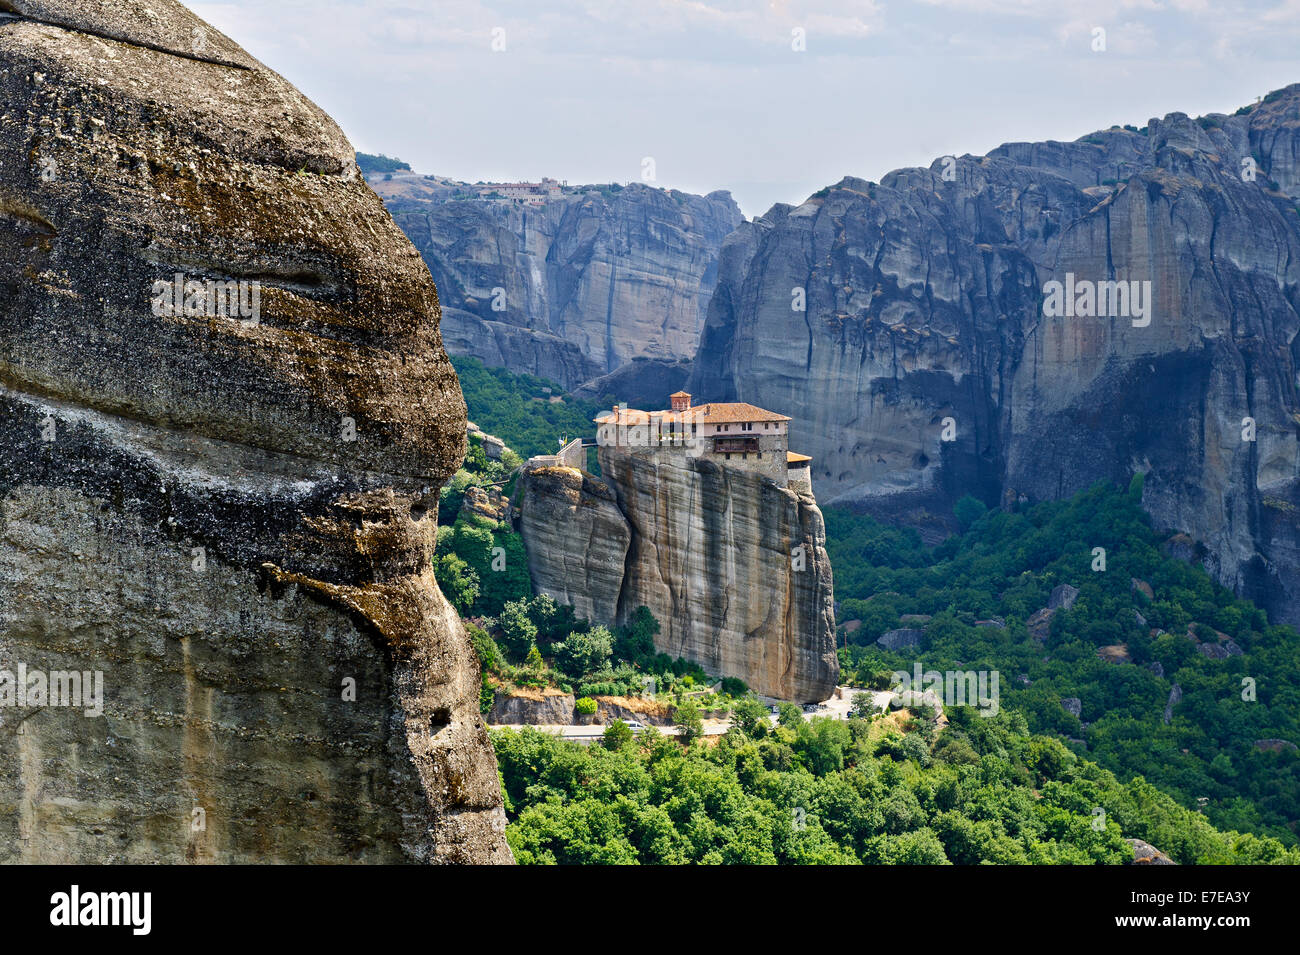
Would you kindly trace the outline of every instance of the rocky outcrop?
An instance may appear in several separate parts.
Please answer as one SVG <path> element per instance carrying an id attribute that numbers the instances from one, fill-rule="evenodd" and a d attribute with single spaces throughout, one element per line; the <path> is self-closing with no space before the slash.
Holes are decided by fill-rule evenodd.
<path id="1" fill-rule="evenodd" d="M 689 381 L 693 364 L 690 360 L 651 359 L 638 357 L 608 374 L 588 381 L 573 391 L 574 397 L 591 400 L 613 397 L 633 408 L 656 409 L 664 405 L 665 397 L 685 388 Z"/>
<path id="2" fill-rule="evenodd" d="M 1051 610 L 1062 609 L 1068 611 L 1072 608 L 1080 593 L 1079 589 L 1069 584 L 1059 584 L 1053 588 L 1049 596 L 1047 608 Z"/>
<path id="3" fill-rule="evenodd" d="M 654 700 L 632 697 L 600 696 L 595 698 L 597 703 L 597 721 L 607 725 L 615 720 L 640 722 L 645 725 L 664 726 L 673 726 L 672 707 Z"/>
<path id="4" fill-rule="evenodd" d="M 573 694 L 550 688 L 540 690 L 517 689 L 511 692 L 497 691 L 493 704 L 487 718 L 491 725 L 567 725 L 574 722 L 575 698 Z"/>
<path id="5" fill-rule="evenodd" d="M 1294 743 L 1288 740 L 1276 738 L 1263 739 L 1256 740 L 1254 744 L 1255 748 L 1261 751 L 1280 753 L 1286 751 L 1295 752 L 1300 748 Z"/>
<path id="6" fill-rule="evenodd" d="M 797 206 L 779 205 L 727 238 L 689 391 L 708 400 L 743 400 L 792 415 L 791 443 L 812 455 L 817 496 L 934 530 L 957 497 L 971 493 L 987 502 L 1060 498 L 1102 480 L 1127 483 L 1136 471 L 1145 474 L 1142 501 L 1158 525 L 1202 541 L 1205 565 L 1218 579 L 1290 621 L 1300 621 L 1300 408 L 1296 386 L 1300 360 L 1300 177 L 1300 86 L 1292 86 L 1239 115 L 1192 118 L 1176 112 L 1139 130 L 1113 128 L 1070 143 L 1016 144 L 890 174 L 879 184 L 848 177 Z M 1102 317 L 1044 309 L 1054 283 L 1077 288 L 1074 283 L 1134 282 L 1150 307 L 1144 317 L 1108 307 Z"/>
<path id="7" fill-rule="evenodd" d="M 1145 841 L 1133 838 L 1126 838 L 1125 840 L 1133 849 L 1133 859 L 1127 864 L 1136 865 L 1172 865 L 1176 864 L 1170 857 Z"/>
<path id="8" fill-rule="evenodd" d="M 722 466 L 703 458 L 658 459 L 651 453 L 622 453 L 601 449 L 598 458 L 602 472 L 611 483 L 633 533 L 619 605 L 620 620 L 627 620 L 639 605 L 647 605 L 662 625 L 655 644 L 665 652 L 697 662 L 716 675 L 742 678 L 759 695 L 804 702 L 828 698 L 839 674 L 834 642 L 833 587 L 822 516 L 811 495 L 797 493 L 756 474 Z"/>
<path id="9" fill-rule="evenodd" d="M 0 862 L 509 862 L 495 761 L 478 709 L 479 672 L 471 646 L 431 573 L 437 489 L 464 456 L 465 407 L 438 335 L 438 299 L 426 268 L 358 174 L 351 147 L 335 123 L 286 82 L 172 0 L 8 0 L 0 5 L 0 532 L 0 690 Z M 233 282 L 240 311 L 223 308 L 210 281 Z M 40 674 L 51 674 L 63 692 L 42 699 Z M 169 301 L 178 274 L 182 300 Z"/>
<path id="10" fill-rule="evenodd" d="M 888 631 L 880 636 L 876 642 L 885 649 L 890 650 L 915 649 L 922 645 L 924 631 L 919 629 L 902 628 Z"/>
<path id="11" fill-rule="evenodd" d="M 578 618 L 598 622 L 612 622 L 618 616 L 625 561 L 631 543 L 632 531 L 619 508 L 614 490 L 606 483 L 572 467 L 526 467 L 520 474 L 513 503 L 519 512 L 518 529 L 526 546 L 531 581 L 536 592 L 551 595 L 558 603 L 572 606 Z"/>
<path id="12" fill-rule="evenodd" d="M 724 238 L 743 220 L 732 196 L 722 190 L 703 197 L 634 183 L 627 186 L 581 187 L 537 208 L 478 200 L 426 201 L 395 190 L 388 202 L 395 219 L 422 253 L 443 299 L 443 334 L 449 351 L 555 380 L 568 389 L 613 370 L 639 356 L 674 361 L 693 355 L 716 279 L 718 252 Z M 378 180 L 374 185 L 383 193 L 388 185 Z"/>
<path id="13" fill-rule="evenodd" d="M 700 459 L 662 457 L 649 453 L 619 453 L 602 449 L 598 457 L 606 485 L 570 468 L 527 469 L 520 479 L 520 528 L 527 547 L 534 586 L 597 622 L 626 623 L 639 606 L 648 606 L 662 626 L 654 641 L 660 651 L 697 662 L 714 675 L 738 677 L 761 695 L 806 702 L 828 698 L 839 671 L 835 653 L 831 574 L 822 517 L 812 496 L 784 488 L 761 476 Z"/>
<path id="14" fill-rule="evenodd" d="M 1183 692 L 1181 686 L 1177 683 L 1173 683 L 1166 704 L 1163 715 L 1163 721 L 1165 725 L 1171 724 L 1174 707 L 1180 703 L 1183 697 Z"/>

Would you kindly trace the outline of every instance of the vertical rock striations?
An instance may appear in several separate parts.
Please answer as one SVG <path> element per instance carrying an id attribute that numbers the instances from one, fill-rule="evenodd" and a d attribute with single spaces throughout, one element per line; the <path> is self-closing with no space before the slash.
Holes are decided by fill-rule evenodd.
<path id="1" fill-rule="evenodd" d="M 616 369 L 637 357 L 675 360 L 693 355 L 717 273 L 718 250 L 724 238 L 743 220 L 728 192 L 716 192 L 703 197 L 636 184 L 623 187 L 589 187 L 537 208 L 467 199 L 436 203 L 404 197 L 389 200 L 394 217 L 424 256 L 440 291 L 444 307 L 443 332 L 450 353 L 470 355 L 514 371 L 548 377 L 569 388 Z"/>
<path id="2" fill-rule="evenodd" d="M 606 485 L 570 468 L 525 469 L 521 478 L 520 519 L 534 585 L 596 621 L 626 623 L 639 606 L 647 606 L 661 623 L 655 646 L 661 651 L 695 661 L 714 674 L 741 678 L 760 695 L 805 702 L 829 698 L 839 674 L 834 642 L 833 587 L 822 516 L 812 496 L 784 488 L 761 476 L 700 459 L 601 449 L 599 460 Z"/>
<path id="3" fill-rule="evenodd" d="M 530 578 L 536 590 L 574 608 L 577 616 L 597 623 L 616 620 L 626 557 L 631 541 L 631 530 L 619 509 L 615 493 L 608 484 L 572 467 L 529 467 L 520 473 L 515 499 L 519 508 L 519 529 L 527 548 Z"/>
<path id="4" fill-rule="evenodd" d="M 438 299 L 426 268 L 361 178 L 342 131 L 294 88 L 172 0 L 8 0 L 0 5 L 0 522 L 0 862 L 509 862 L 495 763 L 477 707 L 478 664 L 428 566 L 435 539 L 435 491 L 464 454 L 465 407 L 438 334 Z M 218 296 L 206 282 L 232 283 L 233 300 Z M 42 674 L 60 691 L 40 694 Z M 180 301 L 167 302 L 179 274 Z"/>
<path id="5" fill-rule="evenodd" d="M 1146 474 L 1143 503 L 1161 526 L 1189 532 L 1208 547 L 1207 567 L 1222 581 L 1291 621 L 1300 621 L 1300 292 L 1300 86 L 1292 86 L 1233 116 L 1172 114 L 1140 130 L 1113 128 L 1070 143 L 1008 144 L 983 157 L 966 156 L 889 174 L 879 185 L 848 177 L 795 208 L 782 205 L 739 229 L 722 247 L 720 273 L 688 391 L 785 409 L 793 418 L 792 442 L 812 454 L 818 495 L 921 525 L 938 525 L 960 495 L 1041 499 L 1068 495 L 1101 479 L 1126 483 L 1136 471 Z M 1043 309 L 1053 281 L 1069 289 L 1118 281 L 1148 297 L 1145 317 L 1095 303 L 1064 315 Z M 807 311 L 792 310 L 793 289 L 804 290 Z"/>

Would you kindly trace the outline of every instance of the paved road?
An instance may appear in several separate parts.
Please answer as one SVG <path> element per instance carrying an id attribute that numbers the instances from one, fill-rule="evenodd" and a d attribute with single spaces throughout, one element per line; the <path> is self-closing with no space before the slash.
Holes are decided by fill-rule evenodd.
<path id="1" fill-rule="evenodd" d="M 834 697 L 803 713 L 804 719 L 809 720 L 820 717 L 847 719 L 850 714 L 854 697 L 859 694 L 870 693 L 877 708 L 886 708 L 895 695 L 889 691 L 873 691 L 842 687 L 842 697 L 838 699 Z M 578 742 L 589 743 L 602 737 L 607 726 L 600 724 L 544 724 L 530 725 L 532 729 L 555 734 Z M 705 736 L 716 736 L 725 734 L 730 726 L 730 720 L 703 720 Z M 663 735 L 676 736 L 679 732 L 675 726 L 654 727 Z M 520 724 L 501 724 L 490 727 L 494 729 L 506 728 L 518 730 L 524 727 Z M 777 717 L 773 715 L 769 718 L 775 725 Z"/>
<path id="2" fill-rule="evenodd" d="M 561 736 L 574 741 L 588 743 L 603 737 L 608 724 L 528 724 L 528 728 Z M 725 734 L 730 725 L 729 721 L 719 720 L 704 720 L 704 736 L 715 736 Z M 678 736 L 680 731 L 674 726 L 656 726 L 655 729 L 661 734 L 667 736 Z M 524 728 L 524 724 L 493 724 L 489 728 L 519 730 Z M 641 728 L 633 731 L 639 733 Z"/>

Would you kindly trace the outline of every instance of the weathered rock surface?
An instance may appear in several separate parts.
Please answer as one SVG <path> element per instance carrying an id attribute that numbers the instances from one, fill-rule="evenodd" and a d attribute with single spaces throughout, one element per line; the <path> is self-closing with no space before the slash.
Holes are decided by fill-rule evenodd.
<path id="1" fill-rule="evenodd" d="M 923 642 L 924 630 L 904 628 L 889 631 L 881 635 L 876 642 L 885 649 L 892 650 L 919 648 Z"/>
<path id="2" fill-rule="evenodd" d="M 1300 174 L 1300 84 L 1272 95 L 1242 115 L 1193 119 L 1176 112 L 1137 131 L 1113 128 L 1070 143 L 1008 144 L 983 157 L 960 156 L 947 180 L 944 163 L 890 173 L 879 185 L 848 177 L 796 207 L 777 205 L 727 238 L 689 390 L 707 400 L 743 400 L 792 415 L 791 443 L 812 455 L 818 497 L 931 528 L 963 493 L 994 501 L 1063 497 L 1102 479 L 1126 483 L 1136 471 L 1146 473 L 1142 500 L 1158 525 L 1202 541 L 1206 566 L 1217 578 L 1290 622 L 1300 621 L 1300 335 Z M 1091 282 L 1150 281 L 1150 322 L 1138 327 L 1130 317 L 1047 317 L 1043 310 L 1046 283 L 1070 276 Z M 792 310 L 802 289 L 808 309 Z"/>
<path id="3" fill-rule="evenodd" d="M 637 357 L 610 373 L 588 381 L 572 392 L 575 397 L 591 400 L 612 396 L 633 408 L 652 410 L 665 406 L 665 397 L 685 388 L 689 381 L 693 364 L 690 360 L 651 359 Z"/>
<path id="4" fill-rule="evenodd" d="M 1173 709 L 1183 699 L 1183 692 L 1181 686 L 1177 683 L 1172 683 L 1171 690 L 1163 714 L 1163 722 L 1167 725 L 1172 721 Z"/>
<path id="5" fill-rule="evenodd" d="M 1277 738 L 1264 739 L 1256 740 L 1254 744 L 1256 748 L 1262 751 L 1281 752 L 1289 750 L 1293 752 L 1300 748 L 1294 743 L 1288 740 Z"/>
<path id="6" fill-rule="evenodd" d="M 358 174 L 350 145 L 334 123 L 285 81 L 172 0 L 5 0 L 0 18 L 0 652 L 0 670 L 102 672 L 103 715 L 58 705 L 0 706 L 0 862 L 509 862 L 495 762 L 478 709 L 478 664 L 429 567 L 435 539 L 436 490 L 464 455 L 465 406 L 438 337 L 438 299 L 426 268 Z M 154 283 L 183 279 L 245 282 L 260 289 L 260 313 L 251 319 L 153 306 Z"/>
<path id="7" fill-rule="evenodd" d="M 487 718 L 492 725 L 570 725 L 574 719 L 575 698 L 573 694 L 550 688 L 540 690 L 519 690 L 509 693 L 498 690 Z"/>
<path id="8" fill-rule="evenodd" d="M 559 603 L 572 606 L 578 618 L 602 623 L 617 619 L 626 558 L 633 534 L 619 506 L 613 489 L 603 481 L 571 467 L 527 467 L 520 473 L 513 504 L 519 508 L 519 529 L 527 551 L 530 577 L 536 592 L 550 595 Z"/>
<path id="9" fill-rule="evenodd" d="M 537 207 L 468 200 L 430 202 L 394 196 L 388 202 L 395 219 L 424 256 L 439 289 L 444 307 L 442 329 L 449 352 L 477 357 L 490 364 L 551 378 L 568 389 L 612 371 L 636 357 L 676 360 L 693 356 L 717 274 L 718 252 L 723 240 L 743 219 L 731 195 L 722 191 L 700 196 L 635 184 L 619 188 L 591 187 Z"/>
<path id="10" fill-rule="evenodd" d="M 1129 864 L 1136 865 L 1176 865 L 1170 857 L 1145 841 L 1133 838 L 1124 839 L 1133 848 L 1133 858 Z"/>
<path id="11" fill-rule="evenodd" d="M 1050 634 L 1051 621 L 1057 611 L 1046 607 L 1037 611 L 1027 619 L 1026 626 L 1031 638 L 1041 643 L 1046 642 Z"/>
<path id="12" fill-rule="evenodd" d="M 742 678 L 757 694 L 802 702 L 826 699 L 833 691 L 839 670 L 834 641 L 833 586 L 822 515 L 812 496 L 783 488 L 761 476 L 697 458 L 658 461 L 650 454 L 601 451 L 598 459 L 633 532 L 619 604 L 619 621 L 626 622 L 640 605 L 648 606 L 662 625 L 655 645 L 666 653 L 698 662 L 711 673 Z"/>
<path id="13" fill-rule="evenodd" d="M 1050 592 L 1047 608 L 1053 610 L 1062 609 L 1068 611 L 1072 608 L 1080 593 L 1079 589 L 1069 584 L 1059 584 Z"/>
<path id="14" fill-rule="evenodd" d="M 598 706 L 596 717 L 599 722 L 606 725 L 616 720 L 639 722 L 646 725 L 665 726 L 673 725 L 671 707 L 655 700 L 632 697 L 600 696 L 595 698 Z"/>
<path id="15" fill-rule="evenodd" d="M 592 621 L 626 623 L 640 605 L 648 606 L 662 625 L 655 641 L 658 650 L 698 662 L 711 673 L 742 678 L 758 694 L 803 702 L 828 698 L 838 676 L 832 608 L 833 587 L 821 513 L 811 495 L 801 495 L 760 476 L 699 459 L 655 460 L 651 454 L 602 451 L 598 460 L 608 488 L 597 492 L 589 475 L 563 468 L 528 469 L 521 478 L 520 521 L 535 587 L 575 606 L 580 617 L 590 611 Z"/>

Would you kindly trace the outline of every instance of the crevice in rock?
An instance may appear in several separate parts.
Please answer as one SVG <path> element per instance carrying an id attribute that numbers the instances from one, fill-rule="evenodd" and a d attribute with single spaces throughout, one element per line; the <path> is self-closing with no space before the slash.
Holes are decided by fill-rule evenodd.
<path id="1" fill-rule="evenodd" d="M 177 51 L 162 45 L 129 39 L 122 36 L 71 25 L 66 23 L 35 17 L 25 13 L 6 0 L 0 0 L 0 28 L 13 23 L 27 22 L 96 38 L 189 60 L 247 72 L 252 70 L 248 66 L 228 60 Z"/>

